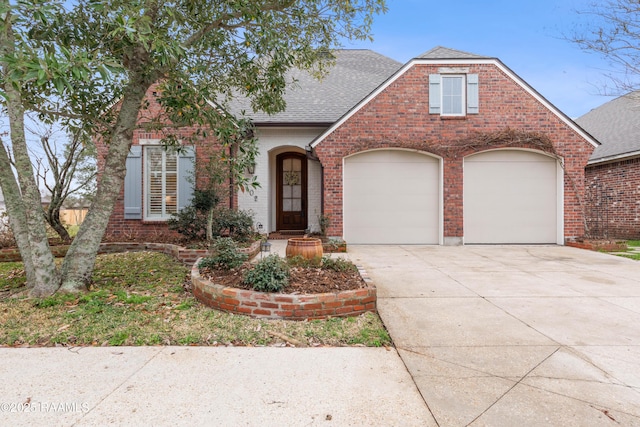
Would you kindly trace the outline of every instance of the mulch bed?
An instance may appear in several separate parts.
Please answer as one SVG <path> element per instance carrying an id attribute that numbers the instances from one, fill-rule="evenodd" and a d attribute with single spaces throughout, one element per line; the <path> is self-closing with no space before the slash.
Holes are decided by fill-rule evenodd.
<path id="1" fill-rule="evenodd" d="M 339 272 L 320 268 L 306 267 L 292 267 L 290 270 L 290 277 L 289 284 L 280 292 L 286 294 L 305 294 L 332 293 L 363 288 L 367 286 L 358 271 Z M 242 282 L 243 272 L 252 266 L 245 264 L 237 269 L 231 270 L 215 270 L 207 268 L 200 270 L 202 277 L 207 279 L 214 283 L 219 285 L 243 289 L 252 290 L 252 286 Z"/>

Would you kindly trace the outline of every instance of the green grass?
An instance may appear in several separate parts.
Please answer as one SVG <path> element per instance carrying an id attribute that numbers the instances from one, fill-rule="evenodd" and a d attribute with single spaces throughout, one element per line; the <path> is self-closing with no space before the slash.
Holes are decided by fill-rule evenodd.
<path id="1" fill-rule="evenodd" d="M 628 253 L 624 254 L 622 253 L 618 253 L 620 254 L 616 254 L 616 255 L 627 258 L 635 260 L 640 260 L 640 254 L 636 253 Z"/>
<path id="2" fill-rule="evenodd" d="M 632 247 L 640 247 L 640 240 L 628 240 L 627 242 L 627 246 Z"/>
<path id="3" fill-rule="evenodd" d="M 340 346 L 350 345 L 381 346 L 391 345 L 391 340 L 378 316 L 370 313 L 355 318 L 334 318 L 326 320 L 303 322 L 257 319 L 215 311 L 198 302 L 189 290 L 188 269 L 169 257 L 158 253 L 136 252 L 98 256 L 91 289 L 83 294 L 63 294 L 41 299 L 29 299 L 24 284 L 24 273 L 20 263 L 0 263 L 0 339 L 0 345 L 11 346 L 27 345 L 34 346 L 75 345 L 79 346 L 124 345 L 244 345 L 261 346 L 281 344 L 282 340 L 269 332 L 286 336 L 309 345 Z"/>

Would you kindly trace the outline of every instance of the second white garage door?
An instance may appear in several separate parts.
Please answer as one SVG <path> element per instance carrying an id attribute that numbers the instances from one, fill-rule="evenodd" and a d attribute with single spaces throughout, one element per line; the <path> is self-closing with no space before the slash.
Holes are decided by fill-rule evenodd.
<path id="1" fill-rule="evenodd" d="M 440 232 L 440 163 L 439 159 L 413 151 L 393 150 L 375 150 L 354 155 L 344 159 L 343 193 L 344 209 L 344 239 L 351 244 L 438 244 Z"/>
<path id="2" fill-rule="evenodd" d="M 464 243 L 557 243 L 559 227 L 559 190 L 558 183 L 561 178 L 557 160 L 548 156 L 533 152 L 517 150 L 496 150 L 469 156 L 464 160 Z"/>

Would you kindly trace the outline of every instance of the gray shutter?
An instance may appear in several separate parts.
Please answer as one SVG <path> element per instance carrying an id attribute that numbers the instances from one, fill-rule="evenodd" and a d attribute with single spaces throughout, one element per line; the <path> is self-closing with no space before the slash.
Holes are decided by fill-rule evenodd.
<path id="1" fill-rule="evenodd" d="M 124 181 L 124 219 L 142 219 L 142 146 L 132 146 L 126 160 L 126 173 Z"/>
<path id="2" fill-rule="evenodd" d="M 195 164 L 195 148 L 192 146 L 186 146 L 179 155 L 178 162 L 178 211 L 190 205 L 193 197 L 195 174 L 194 176 Z"/>
<path id="3" fill-rule="evenodd" d="M 479 114 L 479 103 L 478 80 L 478 74 L 468 74 L 467 77 L 467 114 Z"/>
<path id="4" fill-rule="evenodd" d="M 429 114 L 440 114 L 441 110 L 441 76 L 438 74 L 430 74 L 429 77 Z"/>

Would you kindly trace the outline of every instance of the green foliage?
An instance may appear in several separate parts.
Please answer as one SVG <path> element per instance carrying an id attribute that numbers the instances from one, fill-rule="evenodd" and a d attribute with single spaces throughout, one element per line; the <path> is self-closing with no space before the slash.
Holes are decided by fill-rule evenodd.
<path id="1" fill-rule="evenodd" d="M 253 110 L 275 113 L 285 109 L 283 95 L 289 81 L 285 74 L 296 67 L 319 76 L 334 62 L 329 51 L 340 46 L 343 40 L 369 39 L 373 15 L 386 11 L 385 0 L 321 0 L 275 1 L 249 0 L 225 2 L 207 0 L 174 2 L 169 5 L 150 0 L 131 1 L 105 1 L 80 0 L 73 2 L 26 0 L 0 3 L 0 58 L 3 70 L 0 77 L 0 101 L 16 126 L 26 110 L 38 112 L 38 119 L 49 122 L 60 120 L 63 127 L 81 129 L 97 135 L 107 148 L 98 192 L 102 195 L 91 204 L 97 215 L 90 212 L 62 266 L 62 283 L 80 291 L 92 272 L 102 231 L 121 188 L 122 172 L 134 130 L 140 125 L 138 118 L 143 116 L 144 131 L 162 133 L 166 145 L 200 143 L 209 131 L 214 133 L 227 156 L 223 160 L 229 167 L 229 177 L 241 189 L 258 184 L 243 172 L 254 161 L 257 147 L 250 123 L 245 117 L 236 118 L 227 113 L 230 100 L 239 97 L 246 99 Z M 32 181 L 32 168 L 24 144 L 16 139 L 10 142 L 14 153 L 0 153 L 2 179 L 16 185 Z M 30 245 L 46 244 L 43 223 L 27 224 L 22 216 L 14 215 L 13 221 L 29 232 Z M 28 268 L 42 277 L 57 277 L 51 253 L 41 256 L 44 261 Z M 143 95 L 159 80 L 155 98 L 162 106 L 157 115 Z M 40 203 L 30 185 L 21 189 L 32 212 L 37 210 Z M 40 279 L 31 293 L 38 295 L 55 291 L 57 285 Z M 185 134 L 186 125 L 196 130 L 191 134 Z M 8 166 L 12 156 L 16 170 Z"/>
<path id="2" fill-rule="evenodd" d="M 340 272 L 356 272 L 357 268 L 352 262 L 344 258 L 339 257 L 333 258 L 325 255 L 322 259 L 322 268 L 328 270 Z"/>
<path id="3" fill-rule="evenodd" d="M 248 212 L 241 210 L 235 210 L 220 206 L 213 209 L 212 237 L 228 236 L 240 242 L 246 242 L 254 235 L 253 224 L 253 216 Z M 168 222 L 169 228 L 178 232 L 189 240 L 205 240 L 206 235 L 207 219 L 208 213 L 206 209 L 198 209 L 194 204 L 183 209 L 176 214 L 172 215 Z"/>
<path id="4" fill-rule="evenodd" d="M 211 257 L 203 258 L 198 265 L 198 268 L 208 268 L 230 270 L 238 267 L 246 261 L 248 257 L 246 254 L 239 252 L 236 243 L 230 238 L 219 238 L 214 241 L 211 247 L 212 252 L 214 253 Z"/>
<path id="5" fill-rule="evenodd" d="M 253 269 L 246 271 L 243 279 L 245 283 L 252 285 L 254 290 L 262 292 L 279 292 L 287 286 L 289 278 L 289 268 L 285 260 L 274 253 L 258 262 Z"/>
<path id="6" fill-rule="evenodd" d="M 168 227 L 171 230 L 175 230 L 188 240 L 204 240 L 206 235 L 206 226 L 207 220 L 205 215 L 202 211 L 198 211 L 194 206 L 187 206 L 177 213 L 172 215 L 167 221 Z"/>
<path id="7" fill-rule="evenodd" d="M 246 242 L 254 235 L 253 224 L 253 217 L 251 213 L 241 210 L 236 210 L 225 208 L 220 208 L 216 210 L 214 218 L 214 232 L 220 235 L 227 235 L 235 240 L 242 242 Z"/>
<path id="8" fill-rule="evenodd" d="M 303 268 L 316 267 L 319 265 L 315 260 L 310 260 L 300 255 L 295 255 L 297 256 L 287 257 L 286 260 L 287 264 L 291 267 Z"/>
<path id="9" fill-rule="evenodd" d="M 232 343 L 240 345 L 269 345 L 281 341 L 269 332 L 283 334 L 304 342 L 326 346 L 364 345 L 369 346 L 392 344 L 388 336 L 384 339 L 384 326 L 376 314 L 368 313 L 358 317 L 338 318 L 306 322 L 292 321 L 268 321 L 216 311 L 200 303 L 183 286 L 188 270 L 180 263 L 162 254 L 140 253 L 98 255 L 93 290 L 80 295 L 58 294 L 46 301 L 56 301 L 47 307 L 37 307 L 34 303 L 40 299 L 29 298 L 22 292 L 0 295 L 0 346 L 18 346 L 26 344 L 34 346 L 52 346 L 57 343 L 70 346 L 133 345 L 161 345 L 196 344 L 205 346 Z M 17 274 L 22 268 L 21 263 L 0 263 L 0 286 L 9 274 Z M 123 290 L 130 296 L 151 296 L 140 306 L 122 303 L 119 296 Z M 20 280 L 24 284 L 24 271 Z"/>
<path id="10" fill-rule="evenodd" d="M 209 188 L 205 189 L 195 189 L 193 196 L 192 205 L 196 210 L 201 212 L 205 212 L 216 207 L 219 203 L 221 198 L 219 193 L 216 188 Z"/>
<path id="11" fill-rule="evenodd" d="M 330 270 L 338 272 L 356 272 L 357 268 L 351 261 L 340 257 L 332 258 L 328 255 L 323 256 L 320 260 L 314 259 L 308 259 L 298 255 L 292 257 L 288 257 L 286 261 L 290 267 L 308 268 L 319 267 L 325 270 Z"/>

